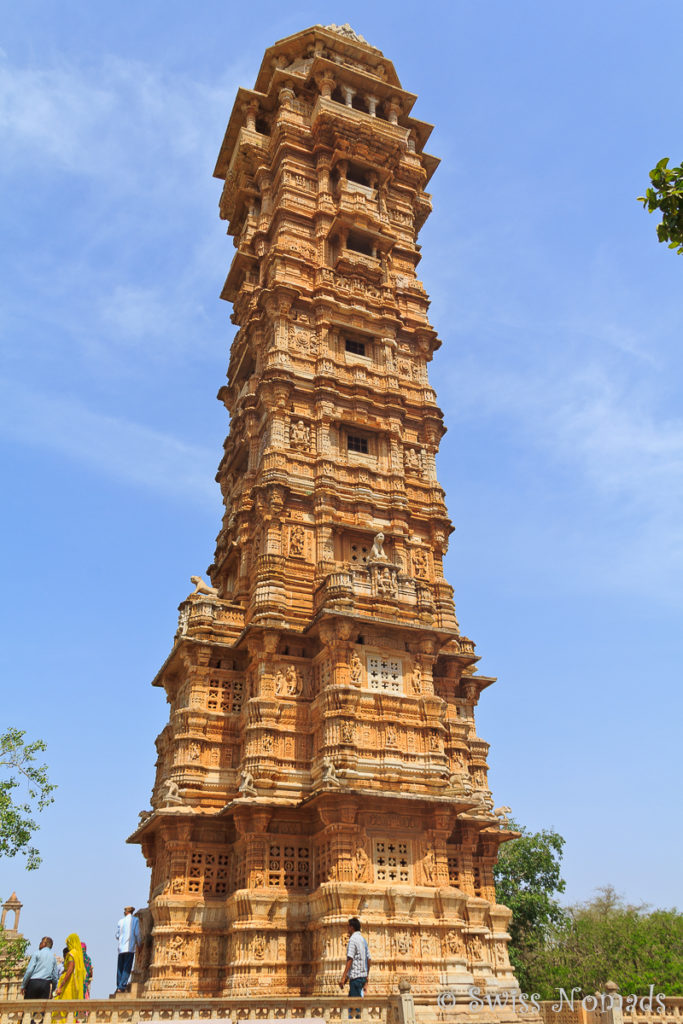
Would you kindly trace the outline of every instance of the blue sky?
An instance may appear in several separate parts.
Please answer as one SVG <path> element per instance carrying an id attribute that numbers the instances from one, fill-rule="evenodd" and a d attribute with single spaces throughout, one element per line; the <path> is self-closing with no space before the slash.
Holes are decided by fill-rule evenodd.
<path id="1" fill-rule="evenodd" d="M 252 85 L 266 45 L 313 23 L 347 22 L 394 61 L 404 87 L 419 94 L 415 115 L 436 125 L 428 149 L 443 160 L 431 183 L 435 211 L 423 230 L 420 274 L 432 299 L 431 317 L 443 343 L 430 370 L 448 426 L 438 468 L 456 529 L 447 561 L 462 629 L 478 643 L 483 671 L 500 679 L 481 699 L 478 733 L 489 742 L 493 795 L 531 828 L 555 827 L 566 839 L 567 900 L 579 901 L 610 882 L 631 901 L 682 905 L 680 759 L 683 532 L 683 421 L 680 404 L 683 259 L 656 243 L 655 222 L 635 200 L 659 157 L 683 158 L 683 79 L 665 44 L 683 33 L 679 0 L 651 3 L 476 0 L 414 4 L 98 2 L 5 4 L 0 59 L 0 260 L 0 448 L 4 480 L 3 720 L 46 740 L 57 800 L 42 817 L 40 871 L 26 874 L 19 860 L 0 863 L 0 896 L 18 891 L 26 935 L 81 933 L 94 954 L 96 995 L 112 991 L 115 961 L 112 931 L 124 903 L 145 904 L 148 876 L 139 850 L 123 843 L 149 799 L 154 771 L 154 739 L 167 717 L 164 694 L 148 685 L 173 642 L 177 605 L 210 561 L 222 511 L 214 476 L 228 419 L 214 396 L 224 379 L 234 328 L 219 293 L 234 250 L 216 211 L 221 185 L 210 176 L 237 88 Z"/>

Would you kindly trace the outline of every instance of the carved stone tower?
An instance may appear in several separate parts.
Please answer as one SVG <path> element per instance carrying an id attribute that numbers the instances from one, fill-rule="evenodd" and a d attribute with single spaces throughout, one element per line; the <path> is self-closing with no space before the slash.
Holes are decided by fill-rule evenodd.
<path id="1" fill-rule="evenodd" d="M 439 341 L 427 318 L 428 299 L 415 271 L 420 258 L 416 235 L 432 208 L 425 187 L 439 161 L 423 152 L 431 127 L 409 115 L 416 97 L 403 89 L 391 62 L 347 27 L 316 26 L 276 43 L 266 53 L 253 90 L 239 90 L 214 173 L 225 182 L 219 208 L 237 249 L 221 296 L 235 304 L 228 381 L 218 394 L 232 417 L 218 474 L 226 508 L 207 587 L 202 581 L 182 605 L 173 648 L 154 682 L 167 690 L 170 720 L 157 740 L 158 762 L 152 805 L 131 840 L 140 843 L 153 873 L 149 907 L 153 928 L 137 973 L 146 996 L 338 993 L 349 915 L 360 915 L 373 958 L 372 992 L 391 992 L 403 975 L 417 991 L 516 988 L 507 953 L 509 910 L 496 905 L 492 873 L 499 844 L 513 835 L 491 811 L 485 743 L 475 735 L 474 710 L 480 692 L 494 680 L 476 674 L 474 644 L 461 635 L 442 563 L 451 527 L 435 471 L 435 455 L 445 428 L 426 370 Z"/>

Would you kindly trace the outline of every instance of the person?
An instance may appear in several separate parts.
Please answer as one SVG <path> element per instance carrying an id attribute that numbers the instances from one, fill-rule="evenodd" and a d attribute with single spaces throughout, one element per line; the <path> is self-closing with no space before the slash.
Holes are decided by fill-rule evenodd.
<path id="1" fill-rule="evenodd" d="M 116 992 L 123 992 L 127 989 L 133 965 L 134 957 L 140 946 L 140 931 L 138 918 L 133 917 L 134 906 L 125 906 L 124 911 L 124 917 L 119 920 L 116 930 L 116 937 L 118 944 L 118 951 Z"/>
<path id="2" fill-rule="evenodd" d="M 84 999 L 90 999 L 90 987 L 93 976 L 93 968 L 92 961 L 87 952 L 87 948 L 86 943 L 81 942 L 85 970 L 84 991 Z"/>
<path id="3" fill-rule="evenodd" d="M 67 936 L 64 963 L 64 970 L 60 978 L 54 995 L 54 999 L 71 1000 L 79 1000 L 83 999 L 85 977 L 85 969 L 80 939 L 75 932 Z M 66 1014 L 62 1014 L 59 1018 L 52 1019 L 66 1020 Z"/>
<path id="4" fill-rule="evenodd" d="M 45 936 L 40 941 L 38 951 L 31 956 L 22 981 L 21 992 L 25 999 L 50 999 L 53 990 L 57 985 L 59 977 L 59 969 L 53 949 L 53 941 L 51 937 Z"/>
<path id="5" fill-rule="evenodd" d="M 358 918 L 354 917 L 348 920 L 348 931 L 349 939 L 347 947 L 347 959 L 344 971 L 339 984 L 342 989 L 348 979 L 349 982 L 349 997 L 359 996 L 364 997 L 368 981 L 369 970 L 371 959 L 367 942 L 361 934 L 361 924 Z M 360 1009 L 356 1009 L 355 1016 L 360 1018 Z M 349 1008 L 349 1019 L 353 1011 Z"/>

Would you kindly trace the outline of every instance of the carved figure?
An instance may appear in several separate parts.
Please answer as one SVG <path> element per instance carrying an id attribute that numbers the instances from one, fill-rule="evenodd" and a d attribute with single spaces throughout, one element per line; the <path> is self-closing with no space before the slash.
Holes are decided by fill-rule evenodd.
<path id="1" fill-rule="evenodd" d="M 339 786 L 341 781 L 337 777 L 335 767 L 331 760 L 325 758 L 323 762 L 323 771 L 321 779 L 322 783 L 328 783 L 332 785 Z"/>
<path id="2" fill-rule="evenodd" d="M 288 696 L 298 696 L 302 693 L 303 687 L 303 680 L 300 671 L 293 665 L 288 665 L 285 676 L 287 690 L 286 691 Z"/>
<path id="3" fill-rule="evenodd" d="M 447 951 L 450 956 L 456 956 L 461 955 L 464 951 L 465 945 L 461 933 L 451 929 L 447 934 L 445 938 L 445 946 Z"/>
<path id="4" fill-rule="evenodd" d="M 290 429 L 290 443 L 293 448 L 298 449 L 308 448 L 310 445 L 310 428 L 305 424 L 303 420 L 299 420 L 291 424 Z"/>
<path id="5" fill-rule="evenodd" d="M 350 661 L 350 672 L 351 682 L 355 685 L 360 685 L 362 672 L 362 663 L 355 649 L 352 653 Z"/>
<path id="6" fill-rule="evenodd" d="M 418 694 L 422 692 L 422 671 L 420 663 L 416 662 L 413 668 L 412 677 L 412 685 L 414 693 Z"/>
<path id="7" fill-rule="evenodd" d="M 435 875 L 436 865 L 436 860 L 433 848 L 431 846 L 426 849 L 423 861 L 423 871 L 425 878 L 426 884 L 433 884 Z"/>
<path id="8" fill-rule="evenodd" d="M 167 806 L 174 804 L 179 804 L 183 803 L 177 783 L 173 779 L 168 779 L 163 782 L 161 799 L 164 805 Z"/>
<path id="9" fill-rule="evenodd" d="M 367 881 L 368 870 L 369 866 L 369 858 L 367 853 L 364 848 L 358 846 L 354 858 L 354 880 L 358 882 L 363 882 Z"/>
<path id="10" fill-rule="evenodd" d="M 275 695 L 280 696 L 284 694 L 286 682 L 284 673 L 279 669 L 275 678 Z"/>
<path id="11" fill-rule="evenodd" d="M 507 827 L 509 823 L 509 819 L 508 816 L 513 812 L 509 806 L 502 806 L 493 810 L 494 815 L 499 818 L 500 827 Z"/>
<path id="12" fill-rule="evenodd" d="M 428 562 L 426 552 L 419 548 L 413 551 L 413 563 L 415 575 L 423 578 L 428 576 Z"/>
<path id="13" fill-rule="evenodd" d="M 378 573 L 377 580 L 377 588 L 379 593 L 383 596 L 396 597 L 398 592 L 397 582 L 395 576 L 391 572 L 387 566 Z"/>
<path id="14" fill-rule="evenodd" d="M 397 937 L 397 947 L 398 953 L 405 956 L 410 952 L 411 946 L 410 937 L 407 932 L 402 932 Z"/>
<path id="15" fill-rule="evenodd" d="M 303 527 L 299 525 L 292 527 L 290 534 L 289 552 L 291 556 L 301 557 L 304 553 L 305 536 L 305 532 Z"/>
<path id="16" fill-rule="evenodd" d="M 246 796 L 256 796 L 257 792 L 255 788 L 253 775 L 246 770 L 241 772 L 241 781 L 237 791 Z"/>
<path id="17" fill-rule="evenodd" d="M 190 578 L 192 583 L 195 584 L 195 589 L 190 596 L 199 595 L 204 595 L 212 597 L 218 597 L 218 589 L 209 585 L 199 576 L 191 576 Z"/>
<path id="18" fill-rule="evenodd" d="M 347 721 L 343 721 L 341 725 L 341 732 L 342 742 L 349 743 L 353 742 L 354 736 L 354 728 L 353 723 Z"/>
<path id="19" fill-rule="evenodd" d="M 383 548 L 383 544 L 386 536 L 380 531 L 375 535 L 370 553 L 370 560 L 378 560 L 387 561 L 388 558 Z"/>

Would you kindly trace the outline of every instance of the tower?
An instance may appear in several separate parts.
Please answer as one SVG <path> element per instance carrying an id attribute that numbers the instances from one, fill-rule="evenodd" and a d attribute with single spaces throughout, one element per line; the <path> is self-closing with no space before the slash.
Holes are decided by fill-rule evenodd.
<path id="1" fill-rule="evenodd" d="M 409 115 L 416 97 L 403 89 L 391 62 L 346 26 L 314 26 L 268 48 L 253 90 L 239 89 L 214 174 L 225 181 L 219 207 L 237 249 L 221 296 L 234 305 L 228 381 L 218 392 L 232 418 L 217 476 L 226 505 L 208 585 L 195 576 L 196 590 L 182 603 L 173 649 L 153 683 L 164 687 L 172 710 L 159 740 L 153 803 L 131 840 L 140 843 L 152 871 L 149 909 L 154 927 L 138 972 L 146 995 L 315 994 L 335 992 L 345 959 L 345 922 L 360 915 L 373 957 L 373 992 L 392 991 L 401 976 L 409 976 L 416 992 L 461 991 L 476 983 L 488 992 L 515 986 L 507 955 L 509 910 L 496 905 L 492 873 L 499 842 L 511 837 L 493 812 L 486 776 L 488 745 L 475 735 L 474 711 L 480 692 L 494 680 L 477 674 L 474 644 L 460 633 L 442 562 L 451 528 L 434 460 L 445 427 L 426 370 L 439 341 L 427 318 L 428 298 L 415 273 L 420 258 L 417 235 L 432 207 L 425 187 L 438 162 L 423 149 L 432 128 Z"/>

